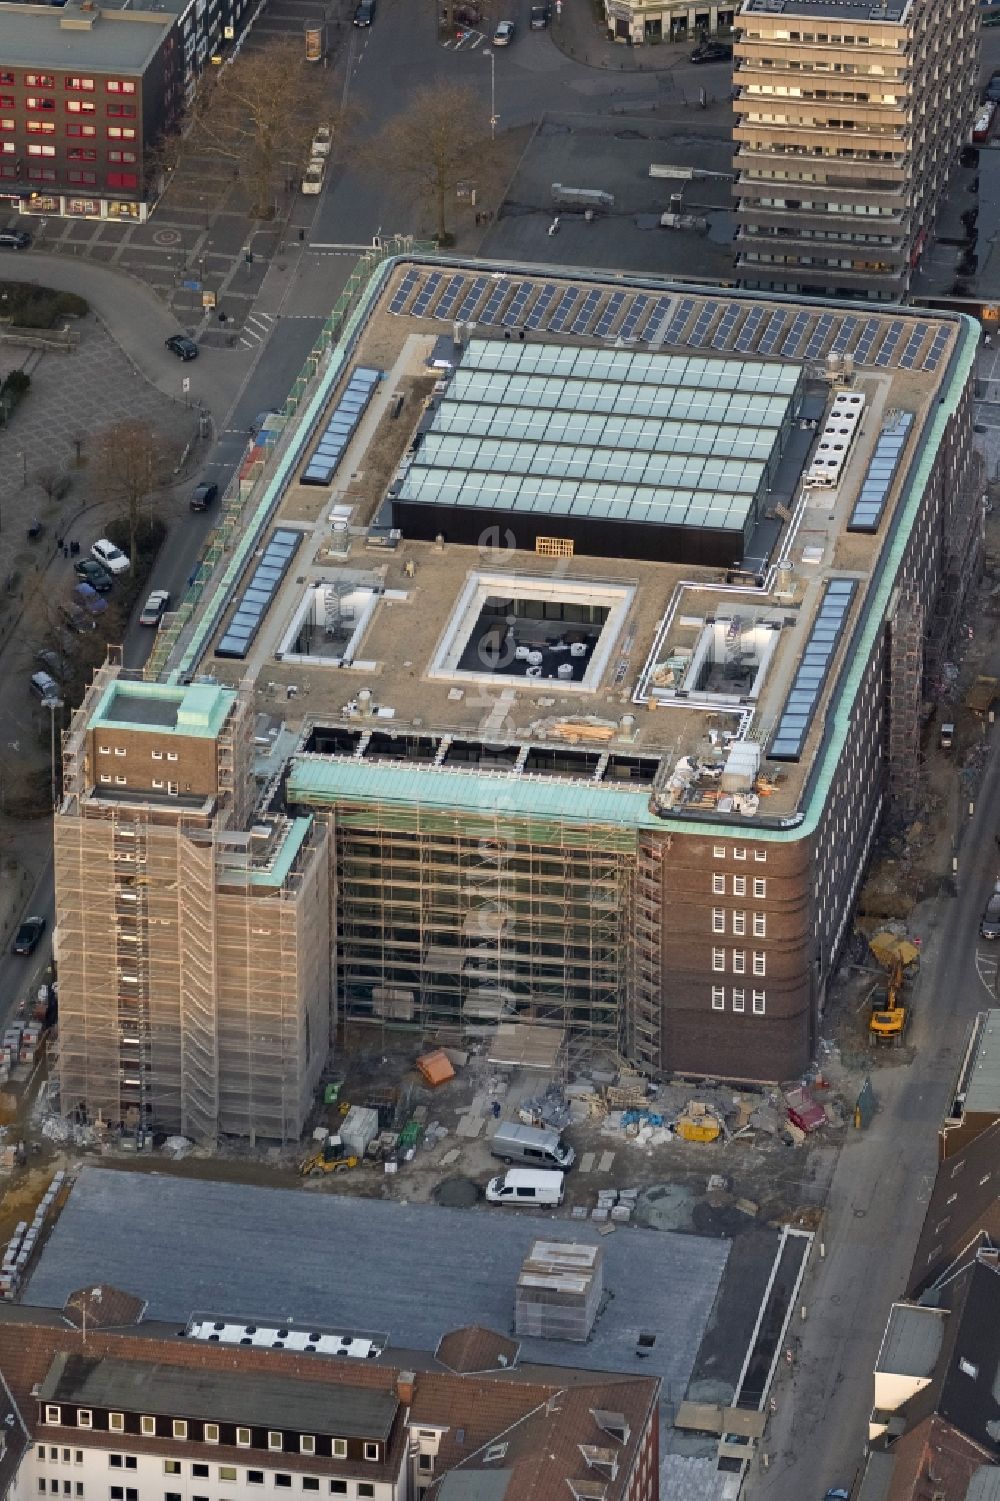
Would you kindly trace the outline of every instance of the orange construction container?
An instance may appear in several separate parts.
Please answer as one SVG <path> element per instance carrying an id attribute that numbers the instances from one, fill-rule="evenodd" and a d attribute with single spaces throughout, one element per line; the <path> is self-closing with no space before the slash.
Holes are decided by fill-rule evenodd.
<path id="1" fill-rule="evenodd" d="M 442 1050 L 437 1050 L 417 1058 L 416 1067 L 430 1086 L 436 1087 L 451 1079 L 455 1076 L 455 1071 L 446 1053 Z"/>

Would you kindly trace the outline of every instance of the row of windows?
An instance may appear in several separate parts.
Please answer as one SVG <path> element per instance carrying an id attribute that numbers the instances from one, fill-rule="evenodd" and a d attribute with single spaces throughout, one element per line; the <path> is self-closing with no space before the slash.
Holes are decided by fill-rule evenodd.
<path id="1" fill-rule="evenodd" d="M 37 96 L 26 96 L 24 103 L 27 110 L 36 113 L 50 113 L 56 111 L 56 101 L 54 97 L 45 95 Z M 115 102 L 106 104 L 106 113 L 109 118 L 136 118 L 137 110 L 135 104 L 128 104 Z M 97 112 L 97 104 L 88 100 L 70 99 L 65 102 L 64 109 L 67 114 L 93 114 Z M 0 108 L 14 109 L 15 105 L 15 96 L 3 95 L 0 99 Z"/>
<path id="2" fill-rule="evenodd" d="M 169 795 L 178 795 L 180 785 L 175 781 L 170 780 L 165 783 L 163 779 L 153 778 L 151 784 L 153 790 L 166 790 Z M 112 783 L 121 786 L 128 785 L 126 775 L 117 775 L 113 776 L 109 773 L 100 773 L 99 778 L 100 784 L 108 785 Z"/>
<path id="3" fill-rule="evenodd" d="M 731 1005 L 734 1013 L 742 1013 L 746 1012 L 747 991 L 742 988 L 732 988 L 731 993 Z M 766 1010 L 766 992 L 762 990 L 752 990 L 751 995 L 752 1014 L 757 1015 L 764 1015 Z M 726 1007 L 726 988 L 722 986 L 712 986 L 712 1009 L 718 1011 L 724 1011 Z"/>
<path id="4" fill-rule="evenodd" d="M 24 85 L 30 88 L 52 89 L 56 87 L 55 75 L 26 73 L 23 80 Z M 91 92 L 95 90 L 95 79 L 77 76 L 68 76 L 63 79 L 66 91 Z M 136 83 L 131 80 L 122 80 L 110 79 L 105 81 L 105 89 L 107 93 L 118 94 L 136 94 Z M 0 74 L 0 85 L 15 85 L 18 81 L 14 72 L 4 69 Z"/>
<path id="5" fill-rule="evenodd" d="M 56 1478 L 39 1477 L 37 1481 L 38 1495 L 73 1497 L 77 1501 L 85 1495 L 83 1482 L 60 1481 Z M 109 1501 L 139 1501 L 139 1489 L 134 1487 L 116 1486 L 109 1487 Z M 359 1499 L 375 1497 L 374 1483 L 357 1481 L 354 1493 Z M 329 1495 L 349 1495 L 348 1480 L 330 1479 Z M 307 1492 L 319 1492 L 322 1486 L 319 1477 L 301 1476 L 301 1488 Z M 265 1485 L 265 1472 L 258 1470 L 247 1470 L 245 1482 L 249 1485 Z M 277 1488 L 292 1488 L 294 1478 L 288 1473 L 274 1472 L 274 1483 Z M 238 1478 L 236 1467 L 224 1466 L 219 1468 L 220 1480 L 235 1482 Z M 183 1501 L 181 1493 L 166 1491 L 163 1501 Z M 208 1497 L 191 1496 L 191 1501 L 209 1501 Z"/>
<path id="6" fill-rule="evenodd" d="M 285 1445 L 285 1434 L 281 1431 L 267 1431 L 267 1448 L 274 1452 L 283 1452 Z M 147 1437 L 157 1437 L 157 1418 L 149 1415 L 140 1415 L 140 1433 Z M 174 1439 L 187 1440 L 189 1436 L 189 1422 L 185 1419 L 172 1419 L 171 1434 Z M 93 1426 L 93 1410 L 77 1408 L 75 1412 L 76 1427 L 90 1430 Z M 313 1456 L 317 1452 L 315 1435 L 303 1434 L 299 1436 L 299 1453 Z M 108 1429 L 115 1434 L 125 1432 L 125 1414 L 111 1411 L 108 1415 Z M 62 1424 L 64 1411 L 60 1405 L 48 1404 L 45 1409 L 45 1423 L 50 1424 Z M 203 1441 L 207 1443 L 220 1443 L 220 1430 L 218 1424 L 206 1422 L 203 1426 Z M 236 1446 L 252 1447 L 252 1428 L 237 1426 L 236 1431 Z M 135 1468 L 134 1457 L 112 1454 L 108 1460 L 112 1467 Z M 342 1439 L 331 1439 L 333 1458 L 347 1457 L 347 1441 Z M 380 1456 L 380 1445 L 374 1442 L 365 1442 L 364 1447 L 365 1460 L 377 1461 Z M 193 1464 L 191 1473 L 208 1475 L 208 1465 Z M 179 1469 L 169 1473 L 181 1473 Z"/>
<path id="7" fill-rule="evenodd" d="M 735 875 L 731 877 L 732 885 L 732 895 L 737 896 L 745 896 L 747 892 L 747 877 L 740 875 Z M 726 893 L 727 887 L 727 878 L 724 872 L 714 872 L 713 877 L 713 893 L 722 895 Z M 752 891 L 755 898 L 766 898 L 767 879 L 753 878 Z"/>
<path id="8" fill-rule="evenodd" d="M 79 1499 L 84 1496 L 84 1486 L 82 1482 L 72 1482 L 68 1480 L 60 1481 L 53 1477 L 48 1483 L 48 1491 L 55 1496 L 61 1493 L 64 1497 L 74 1496 Z M 39 1494 L 46 1494 L 47 1485 L 45 1477 L 39 1477 L 37 1485 Z"/>
<path id="9" fill-rule="evenodd" d="M 65 135 L 70 138 L 93 137 L 97 135 L 97 126 L 88 124 L 66 123 L 64 130 Z M 108 126 L 104 133 L 107 139 L 119 140 L 124 139 L 133 140 L 137 137 L 135 127 Z M 33 134 L 54 134 L 57 128 L 53 122 L 37 121 L 27 121 L 26 126 L 27 132 Z M 0 132 L 8 134 L 15 132 L 17 128 L 17 121 L 12 117 L 3 115 L 0 119 Z M 2 149 L 6 152 L 12 154 L 17 150 L 15 142 L 2 142 Z"/>
<path id="10" fill-rule="evenodd" d="M 730 955 L 732 972 L 736 974 L 742 974 L 747 973 L 747 955 L 745 950 L 733 950 Z M 752 974 L 762 976 L 766 974 L 766 954 L 762 951 L 753 951 L 752 956 Z M 726 959 L 727 951 L 723 948 L 713 948 L 712 955 L 712 967 L 714 971 L 721 972 L 727 968 Z"/>
<path id="11" fill-rule="evenodd" d="M 153 760 L 164 760 L 164 754 L 167 761 L 175 763 L 178 759 L 178 753 L 176 752 L 153 750 L 151 754 Z M 124 758 L 127 754 L 127 747 L 115 746 L 112 752 L 117 757 Z M 98 745 L 98 755 L 112 755 L 111 747 Z"/>
<path id="12" fill-rule="evenodd" d="M 745 936 L 747 932 L 747 913 L 743 911 L 732 911 L 732 931 L 735 936 Z M 726 909 L 714 908 L 712 914 L 712 929 L 714 933 L 722 934 L 726 933 Z M 754 937 L 766 937 L 766 915 L 761 912 L 753 912 L 752 917 L 752 931 Z"/>
<path id="13" fill-rule="evenodd" d="M 731 851 L 733 860 L 746 861 L 748 857 L 747 848 L 742 846 L 733 846 Z M 765 862 L 767 858 L 767 848 L 753 848 L 753 859 L 759 863 Z M 713 850 L 713 856 L 718 859 L 724 859 L 727 853 L 725 845 L 714 845 Z"/>

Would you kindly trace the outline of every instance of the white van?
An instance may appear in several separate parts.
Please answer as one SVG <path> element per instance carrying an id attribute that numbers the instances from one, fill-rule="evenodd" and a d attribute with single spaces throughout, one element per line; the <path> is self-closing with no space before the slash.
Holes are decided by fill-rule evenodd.
<path id="1" fill-rule="evenodd" d="M 564 1201 L 564 1177 L 561 1172 L 531 1169 L 511 1169 L 505 1175 L 491 1179 L 486 1188 L 486 1198 L 488 1202 L 532 1206 L 558 1206 Z"/>
<path id="2" fill-rule="evenodd" d="M 562 1142 L 558 1131 L 550 1129 L 540 1129 L 509 1121 L 500 1123 L 490 1143 L 490 1153 L 507 1163 L 518 1162 L 541 1168 L 549 1168 L 565 1171 L 569 1169 L 575 1160 L 575 1154 L 572 1148 Z"/>

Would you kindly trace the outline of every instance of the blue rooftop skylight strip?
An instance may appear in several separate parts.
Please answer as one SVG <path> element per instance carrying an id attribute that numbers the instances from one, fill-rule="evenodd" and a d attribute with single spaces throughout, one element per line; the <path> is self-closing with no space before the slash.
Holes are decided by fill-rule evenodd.
<path id="1" fill-rule="evenodd" d="M 291 564 L 303 536 L 299 531 L 288 528 L 278 528 L 271 537 L 250 580 L 236 601 L 232 618 L 215 649 L 215 656 L 242 659 L 246 657 L 270 606 Z"/>
<path id="2" fill-rule="evenodd" d="M 308 485 L 329 485 L 352 437 L 361 420 L 381 377 L 381 372 L 370 367 L 358 366 L 352 373 L 341 398 L 326 424 L 300 478 L 300 483 Z"/>
<path id="3" fill-rule="evenodd" d="M 902 411 L 880 433 L 871 461 L 847 526 L 847 531 L 875 533 L 881 522 L 914 418 L 912 413 Z"/>
<path id="4" fill-rule="evenodd" d="M 833 578 L 828 581 L 788 695 L 767 753 L 772 760 L 796 762 L 800 759 L 826 679 L 820 670 L 830 662 L 842 637 L 858 585 L 855 579 Z"/>

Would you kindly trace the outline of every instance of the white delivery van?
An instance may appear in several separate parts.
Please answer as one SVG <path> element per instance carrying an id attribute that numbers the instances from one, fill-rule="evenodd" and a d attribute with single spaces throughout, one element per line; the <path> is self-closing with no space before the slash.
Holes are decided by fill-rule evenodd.
<path id="1" fill-rule="evenodd" d="M 550 1129 L 540 1129 L 511 1122 L 501 1122 L 490 1143 L 491 1154 L 508 1163 L 518 1162 L 526 1165 L 567 1171 L 576 1159 L 572 1148 L 562 1142 L 558 1131 Z"/>
<path id="2" fill-rule="evenodd" d="M 486 1200 L 492 1203 L 513 1204 L 531 1207 L 561 1205 L 564 1197 L 564 1178 L 562 1172 L 531 1169 L 511 1169 L 505 1175 L 491 1179 L 486 1189 Z"/>

